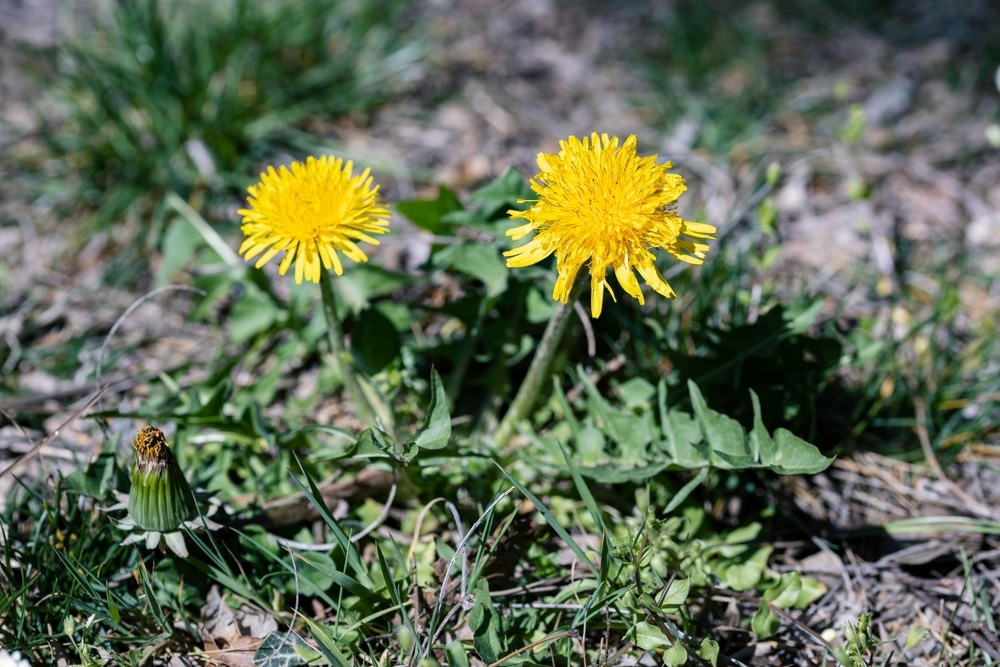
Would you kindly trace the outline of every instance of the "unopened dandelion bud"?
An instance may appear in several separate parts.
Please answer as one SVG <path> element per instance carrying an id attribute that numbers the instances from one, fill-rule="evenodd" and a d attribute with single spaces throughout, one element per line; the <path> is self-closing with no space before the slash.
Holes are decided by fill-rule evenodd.
<path id="1" fill-rule="evenodd" d="M 179 530 L 185 522 L 194 517 L 197 509 L 193 492 L 182 472 L 161 431 L 148 425 L 141 429 L 132 444 L 136 452 L 132 464 L 132 483 L 128 504 L 129 515 L 136 526 L 147 531 L 166 532 Z"/>

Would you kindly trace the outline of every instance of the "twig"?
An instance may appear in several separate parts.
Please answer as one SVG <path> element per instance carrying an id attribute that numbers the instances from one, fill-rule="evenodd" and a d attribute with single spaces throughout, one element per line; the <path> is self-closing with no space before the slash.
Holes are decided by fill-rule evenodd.
<path id="1" fill-rule="evenodd" d="M 92 395 L 84 405 L 78 409 L 65 421 L 60 425 L 49 435 L 39 442 L 35 444 L 26 452 L 19 457 L 0 472 L 0 478 L 34 455 L 43 447 L 59 436 L 63 429 L 78 419 L 94 405 L 103 395 L 107 390 L 109 385 L 105 385 Z M 12 416 L 4 412 L 0 412 L 18 428 L 25 437 L 30 443 L 30 438 L 15 421 Z"/>
<path id="2" fill-rule="evenodd" d="M 945 473 L 937 459 L 930 441 L 927 428 L 926 411 L 926 406 L 922 397 L 916 396 L 914 400 L 914 405 L 916 421 L 916 433 L 927 462 L 930 467 L 942 483 L 946 484 L 955 496 L 962 501 L 971 512 L 983 518 L 995 519 L 995 512 L 988 509 L 979 501 L 970 496 L 949 477 Z"/>

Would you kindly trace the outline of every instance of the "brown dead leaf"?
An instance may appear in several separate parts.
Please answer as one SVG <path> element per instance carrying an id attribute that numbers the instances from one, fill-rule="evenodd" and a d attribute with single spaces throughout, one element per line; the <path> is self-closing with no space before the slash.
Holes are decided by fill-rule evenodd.
<path id="1" fill-rule="evenodd" d="M 254 663 L 254 655 L 266 637 L 277 630 L 277 624 L 272 617 L 261 611 L 245 606 L 234 611 L 223 599 L 217 586 L 213 586 L 206 599 L 206 605 L 201 609 L 202 635 L 205 650 L 215 662 L 232 667 L 252 667 Z"/>

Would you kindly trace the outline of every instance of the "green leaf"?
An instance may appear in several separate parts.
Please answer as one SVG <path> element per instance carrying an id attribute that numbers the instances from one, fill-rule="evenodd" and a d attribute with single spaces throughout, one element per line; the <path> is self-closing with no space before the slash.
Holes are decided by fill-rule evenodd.
<path id="1" fill-rule="evenodd" d="M 649 405 L 656 394 L 657 389 L 649 382 L 643 378 L 639 377 L 635 377 L 628 380 L 620 385 L 616 388 L 616 393 L 621 397 L 624 407 L 631 409 L 640 409 Z"/>
<path id="2" fill-rule="evenodd" d="M 823 455 L 815 446 L 803 440 L 784 428 L 780 428 L 775 432 L 774 437 L 777 453 L 774 461 L 767 462 L 769 467 L 779 474 L 813 474 L 824 470 L 831 465 L 834 459 Z"/>
<path id="3" fill-rule="evenodd" d="M 701 441 L 702 437 L 701 431 L 691 415 L 667 408 L 667 390 L 665 380 L 658 383 L 658 403 L 663 441 L 658 444 L 667 454 L 670 464 L 683 469 L 691 469 L 705 465 L 707 458 L 695 445 Z"/>
<path id="4" fill-rule="evenodd" d="M 795 605 L 799 597 L 802 587 L 802 583 L 798 572 L 787 572 L 780 577 L 779 581 L 769 587 L 763 591 L 763 599 L 782 609 L 792 608 Z"/>
<path id="5" fill-rule="evenodd" d="M 762 423 L 759 398 L 751 391 L 751 398 L 754 408 L 754 428 L 748 436 L 737 421 L 710 409 L 696 384 L 688 380 L 688 387 L 695 416 L 667 408 L 665 385 L 661 382 L 659 389 L 659 404 L 662 438 L 652 449 L 665 452 L 674 468 L 694 469 L 710 466 L 722 469 L 739 470 L 757 468 L 770 469 L 779 474 L 807 474 L 821 471 L 830 465 L 834 459 L 823 456 L 816 447 L 784 429 L 778 429 L 772 439 Z"/>
<path id="6" fill-rule="evenodd" d="M 168 284 L 175 273 L 185 267 L 190 260 L 194 257 L 198 248 L 203 244 L 203 240 L 193 227 L 183 218 L 178 216 L 173 218 L 168 226 L 163 238 L 161 249 L 161 260 L 154 281 L 154 286 L 158 287 Z"/>
<path id="7" fill-rule="evenodd" d="M 376 428 L 369 428 L 362 432 L 357 441 L 357 447 L 354 455 L 359 458 L 392 458 L 403 463 L 408 463 L 416 456 L 418 449 L 412 442 L 402 445 L 394 440 L 390 435 Z"/>
<path id="8" fill-rule="evenodd" d="M 391 271 L 369 263 L 362 263 L 351 266 L 342 276 L 338 276 L 334 282 L 337 296 L 341 297 L 351 311 L 357 313 L 363 309 L 374 299 L 391 294 L 403 287 L 413 284 L 416 280 L 408 275 Z"/>
<path id="9" fill-rule="evenodd" d="M 423 423 L 416 433 L 413 442 L 418 448 L 432 450 L 440 449 L 446 447 L 449 443 L 451 435 L 451 420 L 448 407 L 448 400 L 440 377 L 436 370 L 432 369 L 431 380 L 431 402 Z"/>
<path id="10" fill-rule="evenodd" d="M 390 320 L 376 308 L 368 307 L 361 312 L 351 333 L 351 352 L 358 367 L 369 376 L 376 374 L 393 362 L 399 355 L 401 346 L 398 332 Z"/>
<path id="11" fill-rule="evenodd" d="M 461 640 L 455 639 L 445 647 L 445 654 L 448 667 L 470 667 L 470 662 L 465 647 Z"/>
<path id="12" fill-rule="evenodd" d="M 533 193 L 526 183 L 523 175 L 516 169 L 508 168 L 503 174 L 490 183 L 474 191 L 469 197 L 469 201 L 480 203 L 488 215 L 498 209 L 509 205 L 521 199 L 533 199 Z"/>
<path id="13" fill-rule="evenodd" d="M 827 593 L 827 587 L 817 580 L 808 577 L 801 580 L 802 587 L 799 595 L 793 606 L 795 609 L 804 609 Z"/>
<path id="14" fill-rule="evenodd" d="M 806 334 L 813 325 L 826 303 L 824 298 L 818 298 L 804 309 L 787 322 L 784 336 L 787 337 Z"/>
<path id="15" fill-rule="evenodd" d="M 707 661 L 714 667 L 716 667 L 719 654 L 719 644 L 714 640 L 707 637 L 702 640 L 698 655 L 698 656 Z"/>
<path id="16" fill-rule="evenodd" d="M 751 458 L 759 463 L 765 461 L 774 461 L 777 455 L 777 447 L 774 441 L 768 433 L 762 421 L 759 398 L 755 392 L 751 390 L 751 398 L 754 415 L 754 425 L 752 430 L 748 437 L 748 443 Z"/>
<path id="17" fill-rule="evenodd" d="M 732 564 L 725 568 L 721 575 L 724 582 L 731 590 L 742 591 L 756 587 L 763 576 L 767 561 L 772 551 L 772 547 L 763 547 L 756 550 L 750 558 L 742 562 Z"/>
<path id="18" fill-rule="evenodd" d="M 780 626 L 782 620 L 772 610 L 766 601 L 761 601 L 759 609 L 754 615 L 751 620 L 751 629 L 759 638 L 764 639 L 768 638 L 776 632 Z"/>
<path id="19" fill-rule="evenodd" d="M 479 579 L 477 583 L 474 604 L 469 616 L 469 627 L 473 632 L 473 643 L 481 659 L 488 664 L 496 662 L 501 656 L 503 652 L 503 645 L 501 641 L 501 619 L 492 605 L 486 579 Z"/>
<path id="20" fill-rule="evenodd" d="M 671 667 L 675 667 L 686 664 L 688 658 L 688 654 L 686 650 L 678 639 L 670 648 L 664 652 L 662 657 L 664 665 Z"/>
<path id="21" fill-rule="evenodd" d="M 673 580 L 672 581 L 659 606 L 664 611 L 668 613 L 676 612 L 687 600 L 689 595 L 691 582 L 689 578 Z"/>
<path id="22" fill-rule="evenodd" d="M 447 246 L 441 250 L 435 253 L 432 261 L 434 266 L 440 268 L 447 268 L 481 281 L 486 288 L 487 297 L 491 298 L 503 293 L 507 285 L 508 271 L 505 263 L 495 246 L 479 243 L 462 243 Z"/>
<path id="23" fill-rule="evenodd" d="M 640 482 L 655 476 L 667 468 L 669 464 L 665 463 L 638 468 L 634 467 L 623 467 L 619 464 L 613 463 L 605 463 L 598 465 L 579 468 L 579 473 L 598 482 L 609 484 L 618 484 L 630 482 Z"/>
<path id="24" fill-rule="evenodd" d="M 253 658 L 253 664 L 262 667 L 296 667 L 318 662 L 322 655 L 296 634 L 282 631 L 276 631 L 267 636 L 256 651 Z"/>
<path id="25" fill-rule="evenodd" d="M 246 343 L 260 333 L 270 330 L 279 319 L 280 312 L 271 296 L 262 291 L 249 281 L 244 283 L 244 291 L 242 296 L 234 301 L 227 320 L 232 342 L 236 344 Z"/>
<path id="26" fill-rule="evenodd" d="M 756 462 L 748 454 L 745 444 L 744 430 L 738 421 L 709 409 L 705 400 L 696 384 L 689 380 L 688 387 L 694 412 L 701 427 L 710 452 L 711 463 L 723 469 L 743 469 L 753 467 Z"/>
<path id="27" fill-rule="evenodd" d="M 648 651 L 652 651 L 670 644 L 670 640 L 658 626 L 642 621 L 633 626 L 631 633 L 633 642 L 642 649 Z"/>
<path id="28" fill-rule="evenodd" d="M 607 434 L 624 450 L 633 455 L 624 461 L 625 464 L 644 464 L 648 461 L 645 456 L 645 448 L 653 439 L 652 429 L 647 419 L 643 416 L 617 410 L 604 398 L 589 379 L 584 369 L 578 368 L 578 375 L 588 397 L 588 414 L 594 421 L 595 425 Z"/>
<path id="29" fill-rule="evenodd" d="M 328 627 L 314 621 L 307 616 L 303 616 L 303 619 L 309 627 L 312 634 L 325 658 L 335 667 L 349 667 L 351 661 L 343 653 L 338 645 L 338 642 Z"/>
<path id="30" fill-rule="evenodd" d="M 436 235 L 445 235 L 451 233 L 451 224 L 441 219 L 448 213 L 463 209 L 462 205 L 453 191 L 443 186 L 439 186 L 437 198 L 433 199 L 416 199 L 403 201 L 396 204 L 395 209 L 417 226 Z"/>

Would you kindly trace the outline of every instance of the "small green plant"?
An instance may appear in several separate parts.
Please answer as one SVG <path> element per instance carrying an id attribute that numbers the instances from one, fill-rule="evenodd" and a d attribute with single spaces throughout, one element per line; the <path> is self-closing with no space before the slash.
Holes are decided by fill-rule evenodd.
<path id="1" fill-rule="evenodd" d="M 846 645 L 834 648 L 834 654 L 838 662 L 846 667 L 871 667 L 878 665 L 904 664 L 898 661 L 892 662 L 892 653 L 887 656 L 882 657 L 882 647 L 888 644 L 894 644 L 896 640 L 881 641 L 874 632 L 872 626 L 872 616 L 868 613 L 864 613 L 859 616 L 857 623 L 846 621 L 843 630 Z M 911 649 L 923 641 L 927 634 L 926 628 L 914 627 L 907 634 L 905 640 L 905 651 Z"/>

